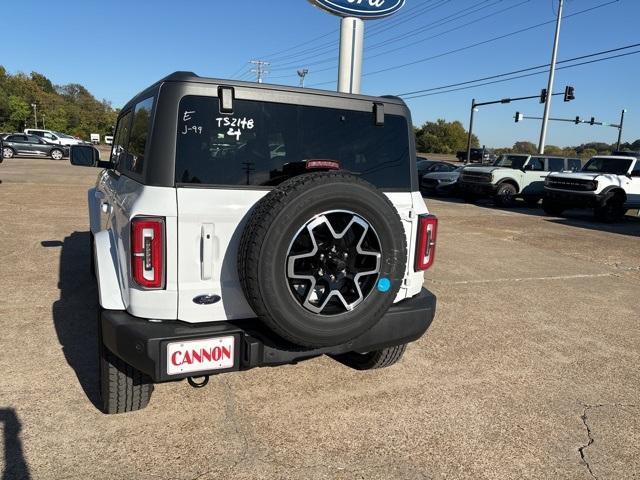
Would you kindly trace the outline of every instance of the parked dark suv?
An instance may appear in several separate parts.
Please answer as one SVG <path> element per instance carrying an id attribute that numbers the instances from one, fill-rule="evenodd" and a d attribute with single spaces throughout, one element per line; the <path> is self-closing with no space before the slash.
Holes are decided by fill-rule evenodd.
<path id="1" fill-rule="evenodd" d="M 69 155 L 69 148 L 67 147 L 51 143 L 46 140 L 34 135 L 20 134 L 9 134 L 2 141 L 2 154 L 3 158 L 11 158 L 15 156 L 39 156 L 50 157 L 55 160 L 60 160 Z"/>

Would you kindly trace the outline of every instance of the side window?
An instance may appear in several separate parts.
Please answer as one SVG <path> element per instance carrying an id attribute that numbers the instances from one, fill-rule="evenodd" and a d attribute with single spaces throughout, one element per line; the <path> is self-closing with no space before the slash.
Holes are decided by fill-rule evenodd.
<path id="1" fill-rule="evenodd" d="M 142 174 L 143 168 L 145 151 L 151 120 L 151 114 L 154 101 L 153 96 L 140 102 L 135 106 L 129 141 L 126 155 L 126 159 L 123 168 L 137 174 Z"/>
<path id="2" fill-rule="evenodd" d="M 548 166 L 547 171 L 554 172 L 560 172 L 564 170 L 564 159 L 562 158 L 548 158 Z"/>
<path id="3" fill-rule="evenodd" d="M 568 162 L 568 169 L 573 172 L 582 170 L 582 163 L 579 159 L 573 158 L 569 158 L 567 164 Z"/>
<path id="4" fill-rule="evenodd" d="M 640 160 L 637 160 L 632 170 L 631 175 L 631 176 L 636 177 L 640 177 Z"/>
<path id="5" fill-rule="evenodd" d="M 130 125 L 131 125 L 132 112 L 130 111 L 119 119 L 116 129 L 116 133 L 114 139 L 111 156 L 111 162 L 117 170 L 121 170 L 121 163 L 124 159 L 129 138 Z"/>
<path id="6" fill-rule="evenodd" d="M 14 135 L 7 137 L 7 141 L 16 142 L 25 142 L 26 140 L 26 136 L 22 135 Z"/>
<path id="7" fill-rule="evenodd" d="M 544 171 L 544 158 L 540 157 L 532 157 L 529 162 L 528 166 L 528 170 L 537 171 Z"/>
<path id="8" fill-rule="evenodd" d="M 35 135 L 27 135 L 26 138 L 27 143 L 38 144 L 40 143 L 40 137 L 39 137 Z"/>

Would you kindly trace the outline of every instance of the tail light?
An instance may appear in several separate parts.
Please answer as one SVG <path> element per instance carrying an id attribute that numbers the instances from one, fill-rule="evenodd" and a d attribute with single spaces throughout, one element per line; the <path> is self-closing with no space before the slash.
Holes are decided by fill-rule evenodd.
<path id="1" fill-rule="evenodd" d="M 434 261 L 437 233 L 438 220 L 436 216 L 432 215 L 420 215 L 418 219 L 418 231 L 416 251 L 415 268 L 416 271 L 424 271 L 431 267 Z"/>
<path id="2" fill-rule="evenodd" d="M 160 289 L 164 288 L 165 238 L 164 218 L 152 218 L 142 217 L 133 219 L 131 225 L 131 259 L 133 279 L 137 284 L 146 289 Z"/>

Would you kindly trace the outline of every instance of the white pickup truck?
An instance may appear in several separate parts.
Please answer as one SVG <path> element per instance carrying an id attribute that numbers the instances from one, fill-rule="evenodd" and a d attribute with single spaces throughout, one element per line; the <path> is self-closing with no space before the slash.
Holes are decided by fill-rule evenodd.
<path id="1" fill-rule="evenodd" d="M 110 414 L 142 409 L 149 401 L 154 383 L 188 379 L 192 386 L 204 386 L 210 375 L 297 362 L 326 354 L 346 365 L 361 370 L 385 367 L 399 361 L 407 344 L 423 335 L 435 315 L 436 297 L 423 288 L 424 272 L 434 263 L 437 217 L 430 215 L 419 191 L 411 116 L 403 100 L 203 78 L 188 72 L 176 72 L 145 89 L 121 109 L 109 160 L 101 160 L 94 146 L 73 146 L 71 164 L 102 168 L 88 198 L 93 257 L 100 301 L 100 377 L 103 411 Z"/>
<path id="2" fill-rule="evenodd" d="M 556 216 L 560 215 L 568 208 L 593 208 L 596 219 L 607 222 L 619 221 L 629 209 L 640 208 L 640 161 L 637 156 L 630 153 L 621 152 L 613 156 L 598 156 L 591 158 L 580 172 L 572 173 L 553 173 L 548 176 L 545 183 L 545 196 L 543 202 L 543 207 L 546 213 Z"/>

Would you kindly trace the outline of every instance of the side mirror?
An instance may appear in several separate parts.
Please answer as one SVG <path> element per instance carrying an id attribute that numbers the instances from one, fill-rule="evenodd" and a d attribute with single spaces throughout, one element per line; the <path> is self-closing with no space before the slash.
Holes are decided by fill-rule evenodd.
<path id="1" fill-rule="evenodd" d="M 72 145 L 70 149 L 70 164 L 77 166 L 108 168 L 111 163 L 101 161 L 99 157 L 99 151 L 94 147 L 90 145 Z"/>

